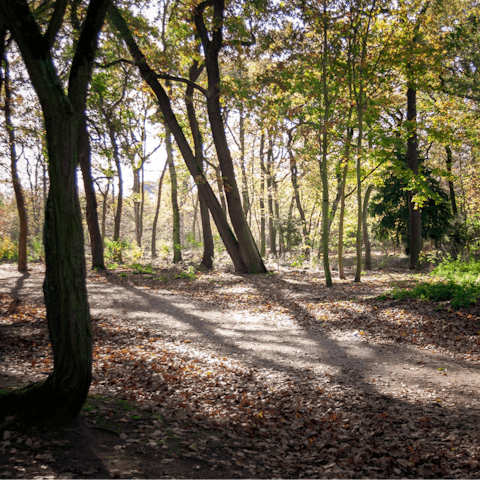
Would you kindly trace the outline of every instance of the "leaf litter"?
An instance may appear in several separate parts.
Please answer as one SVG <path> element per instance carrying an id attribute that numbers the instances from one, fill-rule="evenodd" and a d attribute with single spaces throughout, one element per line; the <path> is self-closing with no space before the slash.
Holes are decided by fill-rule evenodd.
<path id="1" fill-rule="evenodd" d="M 13 423 L 2 427 L 0 438 L 0 478 L 24 477 L 139 478 L 301 478 L 479 478 L 480 443 L 477 381 L 467 393 L 468 406 L 453 386 L 415 391 L 419 386 L 374 378 L 362 383 L 347 381 L 337 374 L 304 367 L 288 372 L 249 363 L 246 359 L 220 354 L 214 346 L 171 331 L 160 332 L 146 324 L 134 324 L 129 317 L 93 316 L 94 342 L 94 380 L 83 413 L 89 427 L 83 427 L 84 437 L 97 444 L 95 457 L 72 458 L 71 445 L 77 441 L 70 431 L 56 446 L 47 432 L 29 432 Z M 275 276 L 238 276 L 225 273 L 202 275 L 193 281 L 181 278 L 159 283 L 136 274 L 134 282 L 128 277 L 90 275 L 90 282 L 108 282 L 187 295 L 217 308 L 268 316 L 280 326 L 287 321 L 334 339 L 440 352 L 445 359 L 467 362 L 478 376 L 478 311 L 474 308 L 454 312 L 427 302 L 379 300 L 375 297 L 385 289 L 380 276 L 367 279 L 361 286 L 343 283 L 328 291 L 313 275 L 295 271 Z M 43 306 L 4 294 L 0 298 L 3 365 L 0 380 L 15 377 L 17 384 L 42 379 L 53 369 Z M 435 365 L 435 375 L 448 375 L 450 368 Z M 405 365 L 401 368 L 416 368 L 423 375 L 424 364 Z"/>

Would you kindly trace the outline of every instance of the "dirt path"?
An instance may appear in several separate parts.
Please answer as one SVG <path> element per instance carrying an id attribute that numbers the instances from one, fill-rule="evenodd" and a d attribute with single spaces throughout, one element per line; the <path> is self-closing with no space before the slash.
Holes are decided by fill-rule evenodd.
<path id="1" fill-rule="evenodd" d="M 306 374 L 327 375 L 337 382 L 359 386 L 367 391 L 375 391 L 411 400 L 442 397 L 444 407 L 451 405 L 480 413 L 478 394 L 480 390 L 480 362 L 466 362 L 441 353 L 435 353 L 407 345 L 364 340 L 360 335 L 353 335 L 355 331 L 361 330 L 361 324 L 348 331 L 318 332 L 318 328 L 306 328 L 288 314 L 268 313 L 255 313 L 231 302 L 217 304 L 200 300 L 196 295 L 166 289 L 155 289 L 127 282 L 116 275 L 101 275 L 91 272 L 88 281 L 88 289 L 91 311 L 94 316 L 127 319 L 131 326 L 145 327 L 158 333 L 199 343 L 220 355 L 230 356 L 248 365 L 272 369 L 295 378 Z M 24 276 L 16 272 L 13 265 L 2 265 L 0 269 L 0 291 L 36 302 L 43 302 L 42 286 L 44 269 L 39 266 L 32 267 L 29 274 Z M 246 285 L 239 276 L 243 294 L 257 295 L 261 289 L 256 285 Z M 379 294 L 384 288 L 380 287 L 369 296 Z"/>

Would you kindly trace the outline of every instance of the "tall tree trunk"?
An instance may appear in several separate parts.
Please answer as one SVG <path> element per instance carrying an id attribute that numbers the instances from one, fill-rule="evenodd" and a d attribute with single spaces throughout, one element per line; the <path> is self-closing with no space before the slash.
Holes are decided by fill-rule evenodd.
<path id="1" fill-rule="evenodd" d="M 407 160 L 409 168 L 415 176 L 418 175 L 418 169 L 419 165 L 418 158 L 418 146 L 416 120 L 416 89 L 410 81 L 407 88 L 407 120 L 409 123 L 409 135 L 407 139 Z M 421 236 L 421 211 L 415 203 L 413 199 L 416 191 L 408 191 L 409 223 L 410 253 L 410 269 L 415 269 L 418 265 L 422 239 Z"/>
<path id="2" fill-rule="evenodd" d="M 107 6 L 107 0 L 92 0 L 88 7 L 69 72 L 68 97 L 56 71 L 51 53 L 54 43 L 56 31 L 60 26 L 49 28 L 44 37 L 25 0 L 5 0 L 0 3 L 0 14 L 18 46 L 43 110 L 47 138 L 50 187 L 46 208 L 44 233 L 46 261 L 44 292 L 48 326 L 54 361 L 54 370 L 45 380 L 0 397 L 0 418 L 4 418 L 7 413 L 25 412 L 36 420 L 52 424 L 60 424 L 77 416 L 86 398 L 92 378 L 92 334 L 86 286 L 86 271 L 81 213 L 76 185 L 76 169 L 79 159 L 79 137 L 82 127 L 81 112 L 85 110 L 87 89 L 91 76 L 98 35 L 102 25 Z M 53 13 L 56 18 L 63 18 L 67 3 Z"/>
<path id="3" fill-rule="evenodd" d="M 114 27 L 118 30 L 120 38 L 125 42 L 139 70 L 142 77 L 148 84 L 156 96 L 164 118 L 171 131 L 182 154 L 188 169 L 195 181 L 199 190 L 206 201 L 220 235 L 231 258 L 237 272 L 253 272 L 254 267 L 244 261 L 244 257 L 241 252 L 239 243 L 227 222 L 220 204 L 207 180 L 194 155 L 171 107 L 170 101 L 162 85 L 158 82 L 156 73 L 151 69 L 137 45 L 126 23 L 118 10 L 115 6 L 110 5 L 109 12 L 109 18 Z"/>
<path id="4" fill-rule="evenodd" d="M 114 230 L 113 241 L 120 242 L 121 224 L 123 205 L 123 177 L 118 145 L 116 138 L 115 130 L 110 115 L 104 115 L 107 125 L 109 136 L 113 149 L 113 154 L 118 176 L 118 183 L 117 206 L 114 221 Z M 120 257 L 118 260 L 123 261 Z"/>
<path id="5" fill-rule="evenodd" d="M 157 255 L 156 250 L 156 241 L 157 227 L 158 221 L 161 202 L 161 196 L 164 177 L 168 166 L 168 160 L 165 165 L 161 175 L 159 181 L 156 206 L 154 219 L 152 227 L 152 239 L 151 254 L 152 258 L 156 258 Z"/>
<path id="6" fill-rule="evenodd" d="M 265 135 L 262 131 L 261 137 L 260 148 L 260 165 L 261 169 L 260 176 L 260 196 L 259 200 L 260 212 L 260 252 L 263 258 L 266 252 L 266 230 L 265 207 L 265 168 L 264 155 Z"/>
<path id="7" fill-rule="evenodd" d="M 204 11 L 209 2 L 204 2 L 193 9 L 193 19 L 202 42 L 205 55 L 205 63 L 207 71 L 208 82 L 207 111 L 217 155 L 222 171 L 224 186 L 230 218 L 237 238 L 241 256 L 250 273 L 263 273 L 267 272 L 243 211 L 231 156 L 226 136 L 220 102 L 220 70 L 218 60 L 219 53 L 223 45 L 223 35 L 222 31 L 224 10 L 225 6 L 223 0 L 213 0 L 213 22 L 215 26 L 212 31 L 210 40 L 203 17 Z"/>
<path id="8" fill-rule="evenodd" d="M 269 147 L 267 153 L 266 173 L 267 187 L 268 222 L 269 231 L 270 253 L 272 255 L 277 256 L 276 241 L 276 230 L 274 218 L 273 197 L 273 186 L 272 182 L 273 178 L 273 141 L 271 137 L 269 139 Z"/>
<path id="9" fill-rule="evenodd" d="M 327 165 L 328 132 L 328 126 L 330 119 L 330 111 L 329 113 L 330 100 L 328 96 L 327 74 L 328 58 L 328 29 L 327 2 L 323 3 L 323 36 L 322 75 L 322 85 L 324 105 L 324 119 L 322 131 L 322 156 L 320 164 L 320 171 L 322 186 L 322 250 L 324 270 L 326 286 L 331 288 L 333 285 L 330 269 L 329 260 L 329 248 L 330 234 L 329 211 L 330 209 L 329 200 L 328 170 Z"/>
<path id="10" fill-rule="evenodd" d="M 339 279 L 345 279 L 344 265 L 343 248 L 344 227 L 345 207 L 345 193 L 346 181 L 350 160 L 350 148 L 353 131 L 349 125 L 348 127 L 349 121 L 347 124 L 347 130 L 345 150 L 345 156 L 342 177 L 340 209 L 339 222 L 338 245 L 338 253 L 339 275 Z M 350 111 L 349 120 L 350 122 L 351 114 L 351 108 Z"/>
<path id="11" fill-rule="evenodd" d="M 363 236 L 363 242 L 365 246 L 365 258 L 364 260 L 365 270 L 369 271 L 372 270 L 371 246 L 369 238 L 367 219 L 368 208 L 369 198 L 371 193 L 373 189 L 373 185 L 369 185 L 365 193 L 362 212 Z"/>
<path id="12" fill-rule="evenodd" d="M 201 264 L 205 269 L 210 270 L 213 268 L 214 249 L 214 244 L 210 221 L 210 216 L 207 204 L 199 189 L 198 193 L 198 197 L 200 204 L 201 219 L 202 225 L 203 247 L 203 254 Z M 203 171 L 204 169 L 203 139 L 197 119 L 193 98 L 194 90 L 192 85 L 188 85 L 186 91 L 185 98 L 190 127 L 194 141 L 195 158 L 200 169 Z M 198 62 L 196 59 L 189 70 L 189 81 L 196 82 L 204 67 L 198 67 Z M 223 195 L 223 188 L 220 182 L 219 190 L 222 203 L 222 209 L 226 214 L 226 207 Z"/>
<path id="13" fill-rule="evenodd" d="M 243 209 L 244 215 L 247 216 L 250 208 L 250 204 L 248 190 L 248 186 L 246 169 L 245 164 L 245 136 L 244 117 L 243 104 L 241 104 L 239 113 L 240 115 L 239 127 L 240 131 L 240 162 L 242 174 L 242 189 Z"/>
<path id="14" fill-rule="evenodd" d="M 101 234 L 103 243 L 105 242 L 106 228 L 107 205 L 108 203 L 108 195 L 110 187 L 110 180 L 108 179 L 107 185 L 104 196 L 103 195 L 102 214 L 102 219 Z"/>
<path id="15" fill-rule="evenodd" d="M 449 186 L 450 198 L 452 208 L 452 212 L 455 218 L 458 212 L 455 193 L 454 186 L 452 178 L 452 165 L 453 161 L 452 150 L 448 144 L 445 148 L 447 156 L 446 165 L 449 176 L 448 182 Z"/>
<path id="16" fill-rule="evenodd" d="M 84 112 L 81 119 L 82 124 L 80 131 L 79 141 L 80 145 L 79 150 L 79 161 L 82 174 L 86 200 L 86 219 L 89 232 L 92 258 L 92 269 L 105 269 L 104 254 L 104 247 L 100 230 L 98 216 L 98 209 L 96 196 L 91 171 L 91 153 L 89 136 L 87 129 L 86 115 Z"/>
<path id="17" fill-rule="evenodd" d="M 134 200 L 133 204 L 134 210 L 135 239 L 138 246 L 141 246 L 140 221 L 140 205 L 141 201 L 140 196 L 140 182 L 141 184 L 140 175 L 140 168 L 133 168 L 133 194 Z"/>
<path id="18" fill-rule="evenodd" d="M 12 180 L 18 211 L 20 225 L 19 240 L 17 268 L 19 272 L 24 273 L 28 272 L 27 261 L 27 240 L 28 230 L 27 213 L 24 196 L 17 169 L 18 158 L 16 152 L 15 128 L 12 121 L 12 94 L 10 84 L 10 79 L 9 64 L 5 55 L 3 56 L 4 70 L 4 76 L 5 98 L 4 105 L 5 121 L 8 138 L 11 164 L 11 172 Z"/>
<path id="19" fill-rule="evenodd" d="M 182 261 L 180 229 L 180 215 L 178 203 L 178 191 L 177 178 L 173 155 L 173 149 L 171 141 L 171 133 L 168 125 L 164 124 L 165 128 L 165 136 L 167 156 L 167 160 L 169 169 L 171 184 L 172 219 L 173 225 L 173 250 L 174 252 L 173 263 L 178 263 Z"/>
<path id="20" fill-rule="evenodd" d="M 288 137 L 287 150 L 289 154 L 291 178 L 291 180 L 294 192 L 294 198 L 300 217 L 302 228 L 303 241 L 305 258 L 308 260 L 310 258 L 311 246 L 311 242 L 307 224 L 304 210 L 301 201 L 298 183 L 298 172 L 297 163 L 291 146 L 293 139 L 292 132 L 288 131 Z"/>
<path id="21" fill-rule="evenodd" d="M 145 162 L 143 161 L 142 160 L 141 173 L 140 196 L 141 197 L 140 201 L 139 224 L 139 235 L 138 233 L 139 239 L 138 244 L 140 247 L 142 246 L 143 228 L 144 206 L 145 204 L 145 199 L 144 176 L 144 166 Z"/>

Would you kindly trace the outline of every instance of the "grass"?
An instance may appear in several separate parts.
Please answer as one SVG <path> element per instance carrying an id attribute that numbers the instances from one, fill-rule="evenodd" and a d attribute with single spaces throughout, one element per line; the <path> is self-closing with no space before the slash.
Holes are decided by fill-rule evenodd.
<path id="1" fill-rule="evenodd" d="M 447 260 L 438 265 L 431 273 L 432 281 L 422 282 L 410 289 L 404 288 L 396 288 L 389 293 L 378 298 L 390 298 L 394 299 L 415 298 L 431 301 L 450 301 L 452 308 L 468 307 L 474 305 L 480 298 L 480 262 L 463 262 L 459 260 Z"/>

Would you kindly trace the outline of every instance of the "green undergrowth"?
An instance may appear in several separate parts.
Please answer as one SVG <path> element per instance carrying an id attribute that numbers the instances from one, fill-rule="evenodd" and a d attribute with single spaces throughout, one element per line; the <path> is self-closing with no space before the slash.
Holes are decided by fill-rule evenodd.
<path id="1" fill-rule="evenodd" d="M 413 298 L 431 301 L 450 302 L 453 308 L 469 307 L 475 304 L 480 298 L 480 262 L 475 261 L 467 262 L 456 260 L 446 260 L 437 266 L 431 273 L 432 278 L 428 281 L 419 283 L 411 288 L 395 288 L 390 292 L 379 297 L 381 299 L 391 298 L 394 299 Z"/>

